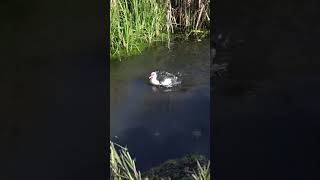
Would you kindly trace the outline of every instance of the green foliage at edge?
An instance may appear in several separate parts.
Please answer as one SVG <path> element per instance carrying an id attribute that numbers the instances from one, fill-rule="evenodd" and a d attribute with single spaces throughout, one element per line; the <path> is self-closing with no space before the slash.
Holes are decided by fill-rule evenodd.
<path id="1" fill-rule="evenodd" d="M 166 162 L 160 167 L 154 168 L 148 172 L 143 176 L 150 176 L 148 177 L 142 177 L 141 173 L 137 170 L 136 166 L 135 161 L 130 155 L 127 148 L 114 143 L 110 141 L 110 168 L 111 180 L 148 180 L 157 179 L 170 180 L 170 178 L 161 176 L 156 175 L 161 173 L 160 172 L 166 170 L 166 168 L 178 167 L 181 171 L 182 170 L 180 166 L 186 163 L 191 163 L 196 160 L 197 166 L 197 170 L 190 170 L 191 176 L 194 180 L 210 180 L 210 160 L 207 165 L 202 166 L 204 159 L 202 156 L 187 156 L 179 160 L 170 160 Z M 185 179 L 191 179 L 189 178 L 182 178 Z"/>
<path id="2" fill-rule="evenodd" d="M 187 38 L 194 36 L 202 38 L 208 34 L 209 24 L 210 24 L 209 9 L 210 0 L 192 0 L 188 1 L 182 0 L 175 0 L 176 7 L 171 6 L 170 0 L 111 0 L 110 17 L 110 37 L 111 49 L 110 53 L 111 59 L 120 59 L 124 56 L 129 56 L 139 54 L 152 43 L 158 41 L 170 41 L 171 34 L 176 33 L 183 34 Z"/>

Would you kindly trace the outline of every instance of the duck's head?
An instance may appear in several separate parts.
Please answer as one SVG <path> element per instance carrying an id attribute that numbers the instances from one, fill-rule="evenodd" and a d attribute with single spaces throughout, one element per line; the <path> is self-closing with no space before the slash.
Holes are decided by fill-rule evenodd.
<path id="1" fill-rule="evenodd" d="M 149 79 L 156 78 L 157 76 L 156 72 L 152 72 L 149 77 Z"/>

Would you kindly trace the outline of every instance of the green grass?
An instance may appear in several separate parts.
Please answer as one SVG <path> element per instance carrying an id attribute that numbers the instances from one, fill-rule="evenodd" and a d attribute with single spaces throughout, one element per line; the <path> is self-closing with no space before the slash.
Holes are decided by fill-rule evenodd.
<path id="1" fill-rule="evenodd" d="M 196 172 L 193 172 L 195 173 L 191 176 L 196 180 L 210 180 L 210 160 L 207 165 L 208 166 L 201 166 L 199 162 L 197 161 L 198 168 Z"/>
<path id="2" fill-rule="evenodd" d="M 169 36 L 166 32 L 166 3 L 163 2 L 166 0 L 111 0 L 110 17 L 111 15 L 110 24 L 111 55 L 113 57 L 119 57 L 123 54 L 134 54 L 139 53 L 149 44 L 155 41 L 160 40 L 168 40 Z"/>
<path id="3" fill-rule="evenodd" d="M 209 0 L 175 0 L 176 5 L 170 3 L 170 0 L 111 0 L 110 17 L 110 33 L 111 49 L 110 54 L 112 59 L 121 59 L 122 56 L 126 56 L 138 54 L 142 52 L 147 47 L 152 43 L 156 41 L 170 41 L 172 34 L 179 33 L 183 33 L 185 37 L 194 36 L 201 37 L 207 35 L 208 33 L 210 21 L 209 14 Z"/>
<path id="4" fill-rule="evenodd" d="M 141 174 L 136 168 L 135 162 L 131 157 L 129 153 L 127 148 L 121 146 L 110 141 L 110 168 L 111 180 L 142 180 Z M 119 153 L 115 146 L 117 146 L 117 148 L 120 148 Z"/>
<path id="5" fill-rule="evenodd" d="M 142 177 L 140 171 L 138 171 L 136 166 L 135 161 L 130 155 L 127 148 L 114 143 L 110 141 L 110 172 L 111 176 L 110 179 L 113 180 L 145 180 L 150 179 L 147 177 Z M 196 160 L 197 164 L 197 169 L 193 171 L 192 178 L 195 180 L 210 180 L 210 160 L 207 165 L 203 166 L 201 166 L 198 160 Z M 177 161 L 173 160 L 169 161 L 168 161 L 163 165 L 166 166 L 171 165 L 177 163 Z M 156 177 L 154 178 L 157 179 L 166 179 L 170 180 L 170 178 Z M 184 158 L 179 161 L 184 161 L 184 159 L 186 159 L 190 158 L 189 156 L 188 158 Z M 151 177 L 149 178 L 151 179 L 155 179 Z M 180 167 L 181 169 L 184 167 Z"/>

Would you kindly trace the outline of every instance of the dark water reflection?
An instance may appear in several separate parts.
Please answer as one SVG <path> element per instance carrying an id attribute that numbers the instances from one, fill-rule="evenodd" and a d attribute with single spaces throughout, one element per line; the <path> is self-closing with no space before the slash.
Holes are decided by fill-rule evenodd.
<path id="1" fill-rule="evenodd" d="M 141 55 L 122 62 L 111 62 L 111 90 L 110 94 L 111 102 L 111 120 L 110 124 L 112 140 L 123 145 L 127 145 L 133 157 L 137 157 L 137 165 L 141 170 L 145 170 L 168 159 L 180 157 L 188 153 L 197 153 L 205 155 L 209 158 L 209 129 L 210 82 L 209 41 L 200 42 L 185 42 L 172 44 L 170 50 L 165 46 L 160 46 L 155 48 L 151 48 Z M 158 69 L 182 74 L 182 85 L 170 92 L 164 92 L 149 85 L 147 79 L 150 73 Z"/>

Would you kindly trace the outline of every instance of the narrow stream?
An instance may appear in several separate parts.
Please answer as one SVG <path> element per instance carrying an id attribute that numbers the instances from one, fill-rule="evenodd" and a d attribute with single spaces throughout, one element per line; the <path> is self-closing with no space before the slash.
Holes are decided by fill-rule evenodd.
<path id="1" fill-rule="evenodd" d="M 142 54 L 121 62 L 117 61 L 111 62 L 110 89 L 111 87 L 110 96 L 111 119 L 110 124 L 111 132 L 111 140 L 125 146 L 128 146 L 131 155 L 136 158 L 138 169 L 144 171 L 151 167 L 158 165 L 166 160 L 174 158 L 178 158 L 190 153 L 202 154 L 209 158 L 209 138 L 210 130 L 209 126 L 210 102 L 210 66 L 209 39 L 201 42 L 190 42 L 172 43 L 169 50 L 166 45 L 154 47 L 147 50 Z M 169 92 L 165 92 L 152 86 L 148 82 L 149 74 L 155 70 L 163 70 L 174 73 L 180 73 L 182 76 L 182 82 L 181 86 Z"/>

